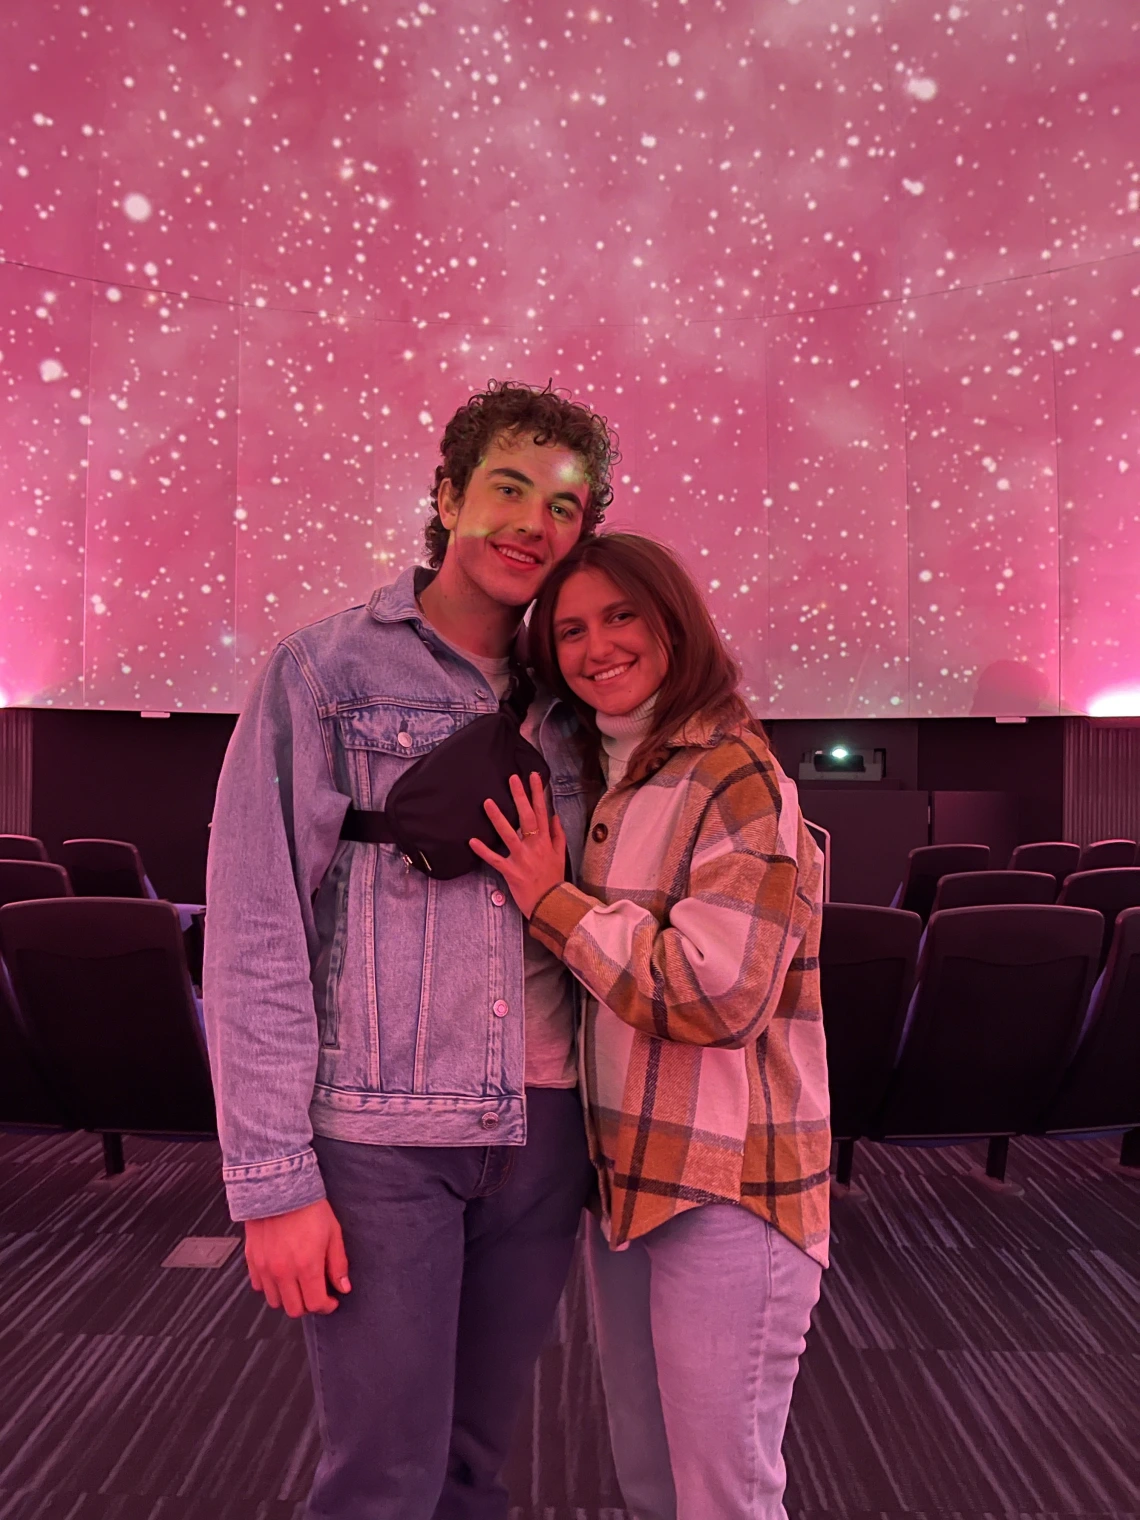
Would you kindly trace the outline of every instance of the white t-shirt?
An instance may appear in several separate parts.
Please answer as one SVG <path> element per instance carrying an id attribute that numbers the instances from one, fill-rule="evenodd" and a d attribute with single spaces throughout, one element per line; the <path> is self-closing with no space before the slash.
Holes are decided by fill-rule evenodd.
<path id="1" fill-rule="evenodd" d="M 569 973 L 556 956 L 527 932 L 524 936 L 524 957 L 525 1085 L 548 1088 L 573 1088 L 578 1084 L 573 985 Z M 435 631 L 440 640 L 480 671 L 497 699 L 501 701 L 510 683 L 509 659 L 480 656 L 451 642 Z M 523 737 L 537 747 L 537 719 L 533 706 L 522 726 Z M 548 789 L 547 806 L 553 806 Z"/>

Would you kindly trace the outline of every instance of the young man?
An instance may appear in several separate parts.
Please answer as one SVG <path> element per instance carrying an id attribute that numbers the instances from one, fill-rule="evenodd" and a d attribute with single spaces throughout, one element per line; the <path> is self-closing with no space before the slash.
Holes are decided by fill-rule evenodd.
<path id="1" fill-rule="evenodd" d="M 556 562 L 598 522 L 609 499 L 614 442 L 603 419 L 554 393 L 505 382 L 471 398 L 446 427 L 426 540 L 432 569 L 409 570 L 369 601 L 290 635 L 272 654 L 241 715 L 220 777 L 209 864 L 205 1008 L 230 1211 L 245 1224 L 251 1286 L 303 1323 L 322 1430 L 322 1455 L 306 1513 L 316 1520 L 505 1520 L 508 1499 L 499 1477 L 523 1395 L 564 1283 L 591 1176 L 576 1085 L 574 993 L 557 961 L 526 935 L 523 919 L 488 868 L 442 882 L 409 867 L 394 846 L 342 840 L 346 809 L 377 810 L 404 769 L 475 717 L 495 711 L 511 680 L 508 657 L 523 613 Z M 587 819 L 571 714 L 547 696 L 532 705 L 524 731 L 549 762 L 552 795 L 576 865 Z"/>

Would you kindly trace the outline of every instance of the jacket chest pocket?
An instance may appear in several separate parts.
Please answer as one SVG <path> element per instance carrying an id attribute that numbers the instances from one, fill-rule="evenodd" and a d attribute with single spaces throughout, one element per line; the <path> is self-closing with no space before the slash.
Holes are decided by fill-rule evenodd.
<path id="1" fill-rule="evenodd" d="M 408 764 L 428 753 L 460 727 L 459 715 L 441 710 L 386 705 L 344 711 L 336 714 L 338 736 L 347 759 L 356 805 L 365 809 L 381 807 L 389 789 Z"/>

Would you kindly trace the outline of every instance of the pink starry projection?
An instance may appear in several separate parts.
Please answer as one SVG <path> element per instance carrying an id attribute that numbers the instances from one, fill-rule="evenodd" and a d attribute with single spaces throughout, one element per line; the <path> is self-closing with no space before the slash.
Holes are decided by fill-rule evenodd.
<path id="1" fill-rule="evenodd" d="M 745 670 L 751 701 L 769 718 L 1140 711 L 1140 10 L 1122 0 L 454 0 L 116 1 L 7 0 L 0 57 L 0 343 L 4 409 L 0 446 L 0 702 L 25 705 L 232 711 L 277 637 L 360 599 L 418 557 L 437 438 L 450 411 L 491 376 L 561 383 L 608 414 L 623 441 L 611 521 L 661 535 L 685 555 Z"/>

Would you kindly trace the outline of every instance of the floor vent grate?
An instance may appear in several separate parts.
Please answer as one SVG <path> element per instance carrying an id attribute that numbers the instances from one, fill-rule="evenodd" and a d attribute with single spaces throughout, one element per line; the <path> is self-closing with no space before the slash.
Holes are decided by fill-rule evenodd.
<path id="1" fill-rule="evenodd" d="M 237 1236 L 211 1237 L 188 1236 L 182 1239 L 161 1263 L 163 1268 L 221 1268 L 241 1242 Z"/>

